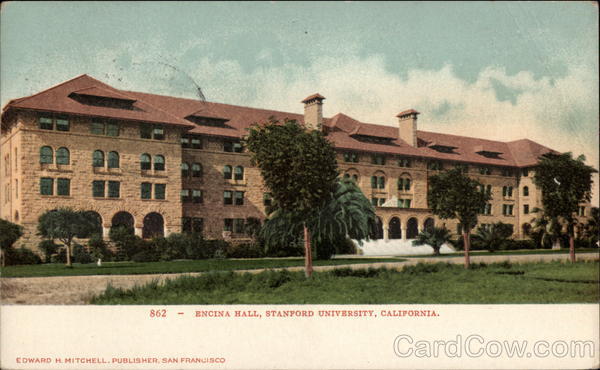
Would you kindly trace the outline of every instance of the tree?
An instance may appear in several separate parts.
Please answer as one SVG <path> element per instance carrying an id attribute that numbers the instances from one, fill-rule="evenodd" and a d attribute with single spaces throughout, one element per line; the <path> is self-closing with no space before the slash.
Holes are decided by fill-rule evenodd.
<path id="1" fill-rule="evenodd" d="M 477 216 L 480 211 L 490 199 L 490 194 L 479 190 L 481 183 L 464 175 L 460 169 L 454 168 L 454 169 L 431 176 L 429 180 L 428 199 L 428 204 L 433 214 L 443 219 L 457 219 L 461 224 L 465 248 L 465 267 L 469 269 L 470 263 L 469 253 L 470 247 L 470 233 L 477 223 Z"/>
<path id="2" fill-rule="evenodd" d="M 326 201 L 335 189 L 336 179 L 338 175 L 334 148 L 320 131 L 306 129 L 294 120 L 285 120 L 282 125 L 277 121 L 272 119 L 261 125 L 254 125 L 249 129 L 249 133 L 244 142 L 251 154 L 252 163 L 260 169 L 263 180 L 280 210 L 303 223 L 305 247 L 305 263 L 306 275 L 310 276 L 312 272 L 312 262 L 310 238 L 311 234 L 306 222 Z"/>
<path id="3" fill-rule="evenodd" d="M 590 201 L 591 195 L 592 174 L 597 171 L 584 163 L 585 157 L 580 155 L 577 159 L 573 158 L 571 152 L 561 154 L 549 153 L 542 156 L 536 168 L 533 182 L 541 189 L 544 212 L 550 219 L 557 219 L 562 226 L 566 227 L 569 238 L 570 261 L 575 263 L 574 237 L 575 215 L 580 204 L 585 201 Z"/>
<path id="4" fill-rule="evenodd" d="M 562 228 L 563 228 L 557 218 L 551 218 L 544 213 L 542 209 L 535 207 L 531 212 L 538 215 L 532 220 L 532 226 L 529 235 L 543 248 L 547 245 L 551 244 L 554 249 L 560 249 L 560 242 L 563 236 Z"/>
<path id="5" fill-rule="evenodd" d="M 507 243 L 509 238 L 513 233 L 513 225 L 500 222 L 497 222 L 486 227 L 478 226 L 476 234 L 473 235 L 473 239 L 482 245 L 486 249 L 491 252 L 502 249 Z"/>
<path id="6" fill-rule="evenodd" d="M 337 183 L 336 189 L 320 208 L 315 211 L 308 219 L 300 219 L 294 211 L 276 210 L 265 223 L 260 235 L 269 243 L 280 244 L 293 240 L 295 236 L 299 235 L 305 224 L 310 231 L 311 236 L 317 247 L 316 253 L 318 259 L 326 259 L 330 258 L 339 242 L 349 237 L 356 240 L 368 239 L 370 231 L 369 225 L 377 219 L 372 205 L 353 181 L 344 179 Z"/>
<path id="7" fill-rule="evenodd" d="M 3 219 L 0 219 L 0 238 L 1 266 L 5 267 L 7 256 L 10 252 L 14 243 L 23 235 L 23 226 L 7 221 Z"/>
<path id="8" fill-rule="evenodd" d="M 583 236 L 590 241 L 590 245 L 597 245 L 599 239 L 600 233 L 600 209 L 597 207 L 592 207 L 591 210 L 590 216 L 584 226 L 583 231 Z"/>
<path id="9" fill-rule="evenodd" d="M 95 221 L 88 212 L 74 210 L 70 208 L 60 208 L 56 210 L 47 211 L 39 217 L 38 224 L 38 234 L 49 239 L 59 239 L 66 247 L 67 266 L 72 266 L 71 256 L 72 254 L 72 242 L 75 237 L 82 238 L 88 237 L 95 229 Z"/>
<path id="10" fill-rule="evenodd" d="M 440 255 L 440 250 L 443 244 L 450 242 L 451 238 L 451 234 L 449 230 L 444 227 L 434 227 L 431 229 L 423 231 L 417 235 L 416 239 L 412 241 L 413 246 L 430 245 L 433 249 L 434 255 Z"/>

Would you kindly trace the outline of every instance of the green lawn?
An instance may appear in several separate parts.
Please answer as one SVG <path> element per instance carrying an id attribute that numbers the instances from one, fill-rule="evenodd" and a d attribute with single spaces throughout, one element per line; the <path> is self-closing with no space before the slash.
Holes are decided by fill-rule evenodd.
<path id="1" fill-rule="evenodd" d="M 491 252 L 482 250 L 472 251 L 468 254 L 471 256 L 478 256 L 482 255 L 486 256 L 501 255 L 529 255 L 552 254 L 568 254 L 570 250 L 566 249 L 555 250 L 549 249 L 539 249 L 535 250 L 521 250 L 503 251 L 499 251 Z M 462 251 L 452 253 L 444 254 L 437 256 L 432 255 L 428 256 L 424 255 L 403 255 L 398 257 L 408 258 L 431 257 L 441 258 L 446 257 L 464 257 L 464 252 Z M 593 252 L 600 253 L 600 250 L 597 248 L 587 248 L 583 249 L 576 249 L 576 255 L 579 253 L 586 253 Z"/>
<path id="2" fill-rule="evenodd" d="M 224 259 L 190 260 L 139 263 L 135 262 L 104 262 L 100 268 L 95 263 L 89 264 L 73 264 L 73 268 L 68 268 L 63 264 L 49 264 L 14 266 L 3 267 L 0 271 L 1 277 L 26 277 L 59 276 L 104 275 L 149 274 L 193 272 L 220 271 L 303 266 L 304 258 L 265 258 L 263 259 Z M 400 262 L 406 259 L 393 258 L 354 258 L 325 260 L 312 262 L 315 266 L 352 264 L 382 262 Z"/>
<path id="3" fill-rule="evenodd" d="M 315 273 L 312 279 L 306 279 L 301 272 L 277 271 L 267 271 L 256 274 L 237 274 L 232 272 L 210 273 L 196 277 L 182 277 L 168 281 L 163 285 L 153 283 L 127 290 L 115 289 L 109 286 L 105 293 L 93 299 L 92 304 L 319 304 L 386 304 L 401 303 L 446 304 L 561 303 L 598 303 L 599 263 L 595 261 L 571 264 L 558 262 L 511 265 L 507 262 L 487 265 L 475 263 L 469 271 L 458 265 L 440 263 L 409 266 L 400 271 L 381 269 L 358 270 L 354 271 L 347 268 Z"/>

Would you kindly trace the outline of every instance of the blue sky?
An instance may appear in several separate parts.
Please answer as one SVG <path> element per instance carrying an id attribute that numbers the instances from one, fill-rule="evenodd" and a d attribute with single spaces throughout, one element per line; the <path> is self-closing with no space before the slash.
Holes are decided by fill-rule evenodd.
<path id="1" fill-rule="evenodd" d="M 2 4 L 0 52 L 1 103 L 36 92 L 85 72 L 118 88 L 194 98 L 194 83 L 199 84 L 208 100 L 227 103 L 302 112 L 301 99 L 317 91 L 326 97 L 324 112 L 329 117 L 341 111 L 365 122 L 395 125 L 395 113 L 411 107 L 420 111 L 420 129 L 506 140 L 526 137 L 558 150 L 585 154 L 591 164 L 598 165 L 598 10 L 594 2 L 497 2 L 463 3 L 415 2 L 255 3 L 195 2 L 46 2 L 11 2 Z"/>

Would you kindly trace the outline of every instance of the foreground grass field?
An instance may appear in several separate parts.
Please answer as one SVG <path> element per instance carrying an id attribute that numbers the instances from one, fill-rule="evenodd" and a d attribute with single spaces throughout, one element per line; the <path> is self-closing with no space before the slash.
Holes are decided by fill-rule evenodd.
<path id="1" fill-rule="evenodd" d="M 569 250 L 564 248 L 559 250 L 546 249 L 528 250 L 521 250 L 499 251 L 492 252 L 485 250 L 470 251 L 470 256 L 483 256 L 506 255 L 527 255 L 568 254 Z M 418 256 L 412 255 L 404 255 L 400 257 L 407 258 L 411 258 L 430 257 L 434 258 L 453 257 L 464 257 L 464 252 L 460 251 L 458 252 L 450 253 L 438 255 L 425 256 L 419 255 Z M 576 253 L 600 252 L 598 248 L 581 248 L 576 250 Z"/>
<path id="2" fill-rule="evenodd" d="M 11 266 L 3 267 L 0 271 L 2 277 L 27 277 L 60 276 L 105 275 L 150 274 L 219 271 L 223 271 L 303 266 L 304 258 L 266 258 L 262 259 L 249 259 L 245 260 L 237 259 L 186 260 L 178 261 L 138 263 L 134 262 L 104 262 L 100 268 L 95 264 L 73 264 L 73 268 L 68 268 L 62 264 L 52 264 Z M 401 258 L 356 258 L 340 259 L 313 261 L 314 266 L 336 265 L 383 262 L 400 262 L 406 260 Z"/>
<path id="3" fill-rule="evenodd" d="M 164 285 L 153 283 L 127 290 L 109 288 L 101 295 L 92 299 L 92 304 L 323 304 L 380 304 L 403 303 L 438 303 L 442 304 L 463 303 L 598 303 L 599 263 L 595 261 L 571 264 L 556 262 L 512 265 L 508 263 L 492 264 L 474 264 L 471 270 L 465 270 L 462 266 L 442 263 L 407 266 L 401 271 L 381 269 L 355 270 L 345 268 L 315 273 L 312 279 L 306 279 L 302 272 L 276 271 L 266 271 L 258 274 L 225 272 L 208 274 L 196 277 L 182 277 L 167 281 Z"/>

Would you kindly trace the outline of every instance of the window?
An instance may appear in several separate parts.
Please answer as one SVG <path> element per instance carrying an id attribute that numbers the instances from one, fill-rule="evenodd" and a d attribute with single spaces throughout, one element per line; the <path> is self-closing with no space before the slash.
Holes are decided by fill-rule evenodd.
<path id="1" fill-rule="evenodd" d="M 91 122 L 90 131 L 91 133 L 97 135 L 104 135 L 104 122 L 97 121 L 93 121 Z"/>
<path id="2" fill-rule="evenodd" d="M 225 165 L 224 168 L 223 172 L 224 176 L 224 179 L 232 179 L 232 167 L 228 165 Z"/>
<path id="3" fill-rule="evenodd" d="M 182 232 L 185 233 L 191 233 L 192 231 L 192 219 L 188 217 L 182 217 Z"/>
<path id="4" fill-rule="evenodd" d="M 398 157 L 398 166 L 401 167 L 411 167 L 412 164 L 410 159 L 401 157 Z"/>
<path id="5" fill-rule="evenodd" d="M 140 156 L 140 162 L 141 170 L 150 170 L 151 168 L 151 156 L 148 154 L 145 153 Z"/>
<path id="6" fill-rule="evenodd" d="M 491 215 L 492 209 L 492 205 L 489 203 L 488 203 L 484 205 L 480 212 L 481 214 L 486 215 Z"/>
<path id="7" fill-rule="evenodd" d="M 203 219 L 201 218 L 192 218 L 184 217 L 183 219 L 182 217 L 183 228 L 183 232 L 186 233 L 201 233 L 203 230 Z"/>
<path id="8" fill-rule="evenodd" d="M 223 230 L 227 232 L 231 232 L 233 229 L 233 219 L 224 219 L 224 228 Z"/>
<path id="9" fill-rule="evenodd" d="M 68 149 L 64 147 L 62 147 L 56 150 L 56 163 L 62 165 L 68 165 L 70 162 L 70 154 Z"/>
<path id="10" fill-rule="evenodd" d="M 381 165 L 385 165 L 385 156 L 380 154 L 374 154 L 376 155 L 372 155 L 372 164 Z"/>
<path id="11" fill-rule="evenodd" d="M 514 173 L 512 169 L 510 168 L 502 168 L 502 176 L 506 177 L 510 177 L 514 176 Z"/>
<path id="12" fill-rule="evenodd" d="M 57 181 L 57 195 L 62 196 L 69 196 L 70 194 L 70 179 L 64 178 L 58 178 Z"/>
<path id="13" fill-rule="evenodd" d="M 192 193 L 192 198 L 194 203 L 203 203 L 203 194 L 201 190 L 193 190 Z"/>
<path id="14" fill-rule="evenodd" d="M 385 177 L 381 176 L 379 177 L 378 178 L 378 188 L 380 189 L 384 189 L 385 187 Z"/>
<path id="15" fill-rule="evenodd" d="M 197 163 L 194 163 L 192 166 L 192 177 L 202 177 L 202 168 L 201 164 Z"/>
<path id="16" fill-rule="evenodd" d="M 232 152 L 241 153 L 242 151 L 242 146 L 240 142 L 228 141 L 224 141 L 223 144 L 223 150 L 226 152 Z"/>
<path id="17" fill-rule="evenodd" d="M 190 146 L 190 141 L 189 137 L 182 136 L 180 140 L 181 146 L 183 148 L 189 148 Z"/>
<path id="18" fill-rule="evenodd" d="M 52 178 L 41 178 L 40 181 L 40 194 L 43 195 L 53 195 L 54 181 Z"/>
<path id="19" fill-rule="evenodd" d="M 181 201 L 184 202 L 188 202 L 191 200 L 190 195 L 190 190 L 188 189 L 182 189 L 180 192 Z"/>
<path id="20" fill-rule="evenodd" d="M 459 170 L 461 173 L 466 174 L 467 174 L 469 169 L 468 165 L 460 163 L 459 164 L 455 164 L 455 168 Z"/>
<path id="21" fill-rule="evenodd" d="M 579 206 L 578 209 L 578 216 L 583 217 L 586 215 L 586 207 L 584 206 Z"/>
<path id="22" fill-rule="evenodd" d="M 233 200 L 232 193 L 231 191 L 224 191 L 224 205 L 231 205 L 233 204 Z"/>
<path id="23" fill-rule="evenodd" d="M 381 198 L 373 197 L 371 200 L 372 205 L 375 206 L 383 206 L 383 205 L 386 201 L 386 199 L 385 198 Z"/>
<path id="24" fill-rule="evenodd" d="M 166 190 L 166 184 L 155 184 L 155 190 L 154 188 L 155 193 L 154 195 L 155 199 L 165 200 Z"/>
<path id="25" fill-rule="evenodd" d="M 120 166 L 119 155 L 117 152 L 113 151 L 112 151 L 108 153 L 108 168 L 119 168 Z"/>
<path id="26" fill-rule="evenodd" d="M 359 179 L 358 176 L 358 175 L 354 174 L 356 175 L 352 175 L 352 178 L 357 184 Z"/>
<path id="27" fill-rule="evenodd" d="M 242 218 L 235 218 L 237 219 L 233 219 L 233 233 L 240 234 L 244 233 L 244 228 L 245 220 Z"/>
<path id="28" fill-rule="evenodd" d="M 98 150 L 95 150 L 93 154 L 93 167 L 104 167 L 104 154 L 102 151 Z"/>
<path id="29" fill-rule="evenodd" d="M 398 199 L 398 207 L 401 208 L 410 208 L 411 206 L 411 199 Z"/>
<path id="30" fill-rule="evenodd" d="M 529 169 L 525 168 L 522 171 L 522 176 L 524 177 L 528 177 L 529 173 Z"/>
<path id="31" fill-rule="evenodd" d="M 120 196 L 120 182 L 116 181 L 109 181 L 108 184 L 108 197 L 111 198 L 119 198 Z"/>
<path id="32" fill-rule="evenodd" d="M 523 196 L 529 196 L 529 190 L 528 186 L 524 186 L 523 189 Z"/>
<path id="33" fill-rule="evenodd" d="M 40 163 L 45 164 L 52 164 L 53 162 L 53 151 L 51 147 L 49 146 L 44 146 L 40 148 Z"/>
<path id="34" fill-rule="evenodd" d="M 513 211 L 514 205 L 510 204 L 503 204 L 503 215 L 507 216 L 511 216 L 513 215 Z"/>
<path id="35" fill-rule="evenodd" d="M 243 205 L 244 203 L 244 192 L 238 191 L 236 191 L 235 194 L 235 205 Z"/>
<path id="36" fill-rule="evenodd" d="M 39 120 L 39 128 L 42 129 L 49 130 L 53 130 L 53 122 L 52 118 L 46 117 L 40 117 Z"/>
<path id="37" fill-rule="evenodd" d="M 153 138 L 156 140 L 164 140 L 165 136 L 164 132 L 164 128 L 160 125 L 155 125 L 153 129 Z"/>
<path id="38" fill-rule="evenodd" d="M 140 137 L 146 139 L 152 139 L 152 125 L 148 124 L 140 124 Z"/>
<path id="39" fill-rule="evenodd" d="M 185 178 L 189 176 L 189 165 L 185 162 L 181 164 L 181 175 L 184 179 Z"/>
<path id="40" fill-rule="evenodd" d="M 69 131 L 70 126 L 68 120 L 64 118 L 57 118 L 56 121 L 56 129 L 59 131 Z"/>
<path id="41" fill-rule="evenodd" d="M 528 204 L 524 204 L 523 207 L 523 213 L 525 214 L 529 214 L 529 206 Z"/>
<path id="42" fill-rule="evenodd" d="M 141 198 L 144 199 L 151 199 L 152 188 L 152 184 L 150 183 L 141 183 Z"/>
<path id="43" fill-rule="evenodd" d="M 244 176 L 244 168 L 241 166 L 236 166 L 235 169 L 235 180 L 243 180 Z"/>
<path id="44" fill-rule="evenodd" d="M 266 206 L 271 206 L 272 204 L 272 197 L 270 193 L 264 193 L 263 196 L 263 205 Z"/>
<path id="45" fill-rule="evenodd" d="M 411 187 L 411 180 L 408 178 L 399 178 L 398 181 L 398 190 L 401 191 L 409 191 Z"/>
<path id="46" fill-rule="evenodd" d="M 342 155 L 344 156 L 344 161 L 347 162 L 358 163 L 359 161 L 359 157 L 357 153 L 350 152 L 346 152 Z"/>
<path id="47" fill-rule="evenodd" d="M 511 198 L 513 193 L 513 187 L 511 186 L 503 186 L 503 197 Z"/>
<path id="48" fill-rule="evenodd" d="M 119 127 L 118 123 L 109 121 L 106 125 L 106 135 L 109 136 L 115 137 L 119 136 Z"/>
<path id="49" fill-rule="evenodd" d="M 202 142 L 200 138 L 196 137 L 192 137 L 191 140 L 191 145 L 192 149 L 202 149 Z"/>
<path id="50" fill-rule="evenodd" d="M 491 169 L 492 168 L 483 166 L 479 168 L 479 173 L 482 175 L 491 175 Z"/>
<path id="51" fill-rule="evenodd" d="M 428 169 L 431 170 L 442 170 L 443 168 L 442 162 L 440 161 L 429 161 L 428 164 Z"/>
<path id="52" fill-rule="evenodd" d="M 98 180 L 94 180 L 96 181 L 93 181 L 92 186 L 93 197 L 105 197 L 105 181 Z"/>
<path id="53" fill-rule="evenodd" d="M 160 155 L 156 155 L 154 158 L 154 170 L 157 171 L 164 171 L 165 169 L 165 160 L 164 156 Z"/>

